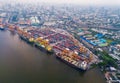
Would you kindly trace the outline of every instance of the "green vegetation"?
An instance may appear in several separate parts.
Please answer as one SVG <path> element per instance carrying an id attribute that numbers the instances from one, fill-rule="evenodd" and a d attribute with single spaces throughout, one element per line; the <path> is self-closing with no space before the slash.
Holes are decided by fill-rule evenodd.
<path id="1" fill-rule="evenodd" d="M 113 41 L 114 40 L 108 39 L 106 39 L 108 44 L 112 43 Z"/>
<path id="2" fill-rule="evenodd" d="M 92 64 L 91 67 L 91 69 L 98 67 L 97 64 Z"/>
<path id="3" fill-rule="evenodd" d="M 104 67 L 108 65 L 112 66 L 116 68 L 118 67 L 117 62 L 116 64 L 116 59 L 114 59 L 110 56 L 109 55 L 108 53 L 104 51 L 105 52 L 101 52 L 101 56 L 99 57 L 104 61 L 100 63 L 99 64 L 99 65 Z"/>
<path id="4" fill-rule="evenodd" d="M 87 34 L 84 36 L 88 37 L 92 37 L 92 35 L 91 34 Z"/>

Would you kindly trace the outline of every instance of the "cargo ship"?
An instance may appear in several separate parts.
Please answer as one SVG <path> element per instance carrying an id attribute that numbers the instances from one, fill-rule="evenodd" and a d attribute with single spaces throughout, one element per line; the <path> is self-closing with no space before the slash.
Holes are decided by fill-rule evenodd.
<path id="1" fill-rule="evenodd" d="M 60 54 L 54 54 L 56 55 L 56 59 L 57 58 L 65 63 L 70 66 L 78 70 L 82 71 L 86 71 L 87 69 L 87 62 L 85 61 L 79 62 L 72 60 L 70 62 L 70 58 L 60 56 Z"/>
<path id="2" fill-rule="evenodd" d="M 48 40 L 43 40 L 43 38 L 41 36 L 39 39 L 38 37 L 35 41 L 35 47 L 39 48 L 40 50 L 48 53 L 53 54 L 54 52 L 51 46 L 49 45 Z"/>
<path id="3" fill-rule="evenodd" d="M 32 37 L 26 32 L 22 30 L 18 29 L 17 32 L 20 38 L 30 44 L 34 44 L 34 38 Z"/>
<path id="4" fill-rule="evenodd" d="M 28 38 L 22 35 L 19 35 L 21 39 L 22 39 L 28 43 L 33 45 L 34 43 L 34 46 L 40 49 L 40 50 L 45 52 L 46 51 L 48 53 L 53 53 L 52 47 L 48 45 L 42 45 L 41 43 L 37 42 L 35 42 L 37 41 L 33 39 L 35 38 Z"/>
<path id="5" fill-rule="evenodd" d="M 9 31 L 14 33 L 15 31 L 15 26 L 10 24 L 9 26 L 8 24 L 8 29 Z"/>
<path id="6" fill-rule="evenodd" d="M 40 50 L 45 52 L 46 51 L 48 53 L 53 53 L 52 47 L 49 45 L 49 41 L 46 39 L 44 39 L 41 37 L 34 38 L 33 34 L 32 36 L 31 33 L 28 32 L 24 30 L 19 29 L 17 30 L 18 32 L 19 37 L 28 43 L 32 44 L 36 47 L 40 49 Z"/>
<path id="7" fill-rule="evenodd" d="M 43 45 L 39 44 L 40 43 L 35 43 L 35 47 L 39 48 L 40 50 L 48 53 L 53 54 L 54 52 L 52 49 L 50 50 Z"/>
<path id="8" fill-rule="evenodd" d="M 58 59 L 65 63 L 71 67 L 76 69 L 80 71 L 84 71 L 88 70 L 88 63 L 84 60 L 76 60 L 70 57 L 73 55 L 68 55 L 70 54 L 66 55 L 61 53 L 56 53 L 55 55 L 57 59 Z"/>
<path id="9" fill-rule="evenodd" d="M 19 34 L 19 37 L 23 40 L 32 45 L 34 44 L 34 38 L 28 38 L 24 36 Z"/>

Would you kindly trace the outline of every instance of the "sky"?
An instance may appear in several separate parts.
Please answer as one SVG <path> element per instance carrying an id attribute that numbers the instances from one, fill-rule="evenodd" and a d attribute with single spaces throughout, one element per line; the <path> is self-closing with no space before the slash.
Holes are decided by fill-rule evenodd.
<path id="1" fill-rule="evenodd" d="M 17 1 L 17 2 L 32 2 L 32 3 L 37 3 L 37 2 L 45 2 L 45 3 L 64 3 L 67 4 L 70 3 L 71 4 L 72 3 L 72 4 L 82 4 L 82 5 L 120 5 L 120 0 L 9 0 L 9 1 Z M 3 1 L 8 1 L 8 0 L 3 0 Z M 2 0 L 1 0 L 2 1 Z"/>

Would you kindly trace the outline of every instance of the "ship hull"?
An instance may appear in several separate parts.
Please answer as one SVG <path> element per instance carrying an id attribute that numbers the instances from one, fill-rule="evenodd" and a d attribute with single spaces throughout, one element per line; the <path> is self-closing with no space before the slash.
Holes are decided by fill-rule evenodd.
<path id="1" fill-rule="evenodd" d="M 56 55 L 55 55 L 57 59 L 58 59 L 69 66 L 79 71 L 83 72 L 87 71 L 74 65 L 67 61 Z"/>
<path id="2" fill-rule="evenodd" d="M 20 38 L 28 43 L 33 45 L 34 43 L 35 42 L 30 42 L 28 38 L 26 38 L 23 36 L 19 35 Z"/>
<path id="3" fill-rule="evenodd" d="M 49 51 L 47 50 L 43 47 L 36 44 L 35 43 L 35 47 L 39 49 L 44 52 L 51 54 L 55 53 L 53 51 Z"/>

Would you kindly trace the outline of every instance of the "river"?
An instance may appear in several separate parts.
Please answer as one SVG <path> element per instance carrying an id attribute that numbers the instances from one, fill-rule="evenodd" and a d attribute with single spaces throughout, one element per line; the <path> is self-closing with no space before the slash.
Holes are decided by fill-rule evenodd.
<path id="1" fill-rule="evenodd" d="M 0 31 L 0 83 L 105 83 L 105 80 L 101 72 L 97 68 L 93 69 L 90 70 L 84 73 L 78 71 L 72 68 L 60 61 L 56 59 L 53 55 L 49 55 L 40 51 L 40 50 L 28 44 L 24 41 L 19 38 L 18 35 L 12 33 L 8 31 Z"/>

